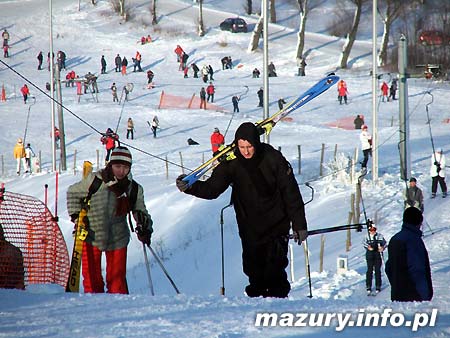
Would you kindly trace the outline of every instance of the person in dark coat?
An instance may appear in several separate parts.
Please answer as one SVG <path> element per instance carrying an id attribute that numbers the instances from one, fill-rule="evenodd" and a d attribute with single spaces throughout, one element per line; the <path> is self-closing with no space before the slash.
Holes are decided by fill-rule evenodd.
<path id="1" fill-rule="evenodd" d="M 302 197 L 291 166 L 281 153 L 270 145 L 260 142 L 260 133 L 253 123 L 247 122 L 240 125 L 235 134 L 234 142 L 236 159 L 222 162 L 213 170 L 210 178 L 205 181 L 197 181 L 190 186 L 187 182 L 183 181 L 184 175 L 180 175 L 176 181 L 178 189 L 184 193 L 205 199 L 215 199 L 232 186 L 232 202 L 235 210 L 243 251 L 242 256 L 244 273 L 249 277 L 249 284 L 244 290 L 249 297 L 288 297 L 290 286 L 285 269 L 288 264 L 288 239 L 289 231 L 292 226 L 295 241 L 299 244 L 307 238 L 307 225 Z"/>
<path id="2" fill-rule="evenodd" d="M 193 75 L 194 78 L 198 78 L 198 73 L 200 70 L 196 64 L 194 63 L 192 63 L 191 66 L 194 73 L 194 77 Z"/>
<path id="3" fill-rule="evenodd" d="M 260 71 L 256 68 L 255 68 L 252 73 L 252 77 L 255 78 L 259 78 L 260 76 Z"/>
<path id="4" fill-rule="evenodd" d="M 359 115 L 358 114 L 354 120 L 354 123 L 355 129 L 361 129 L 364 124 L 364 119 Z"/>
<path id="5" fill-rule="evenodd" d="M 106 69 L 107 65 L 104 55 L 102 55 L 101 60 L 101 74 L 106 74 Z"/>
<path id="6" fill-rule="evenodd" d="M 200 109 L 206 109 L 206 91 L 204 87 L 202 87 L 200 91 Z"/>
<path id="7" fill-rule="evenodd" d="M 412 177 L 411 177 L 409 181 L 409 187 L 406 188 L 404 195 L 404 205 L 405 209 L 410 207 L 414 207 L 419 209 L 422 213 L 424 212 L 424 208 L 423 195 L 422 190 L 417 186 L 417 182 L 416 178 Z"/>
<path id="8" fill-rule="evenodd" d="M 211 81 L 214 81 L 213 74 L 214 76 L 214 71 L 211 65 L 208 65 L 208 71 L 210 78 Z"/>
<path id="9" fill-rule="evenodd" d="M 268 66 L 268 77 L 277 77 L 276 69 L 274 64 L 272 63 L 274 62 L 270 62 L 270 64 Z"/>
<path id="10" fill-rule="evenodd" d="M 262 86 L 258 91 L 257 93 L 259 101 L 258 106 L 259 107 L 263 107 L 263 100 L 264 92 Z"/>
<path id="11" fill-rule="evenodd" d="M 288 103 L 283 99 L 285 98 L 281 97 L 278 101 L 278 104 L 279 110 L 282 110 L 284 106 L 284 104 Z"/>
<path id="12" fill-rule="evenodd" d="M 420 210 L 416 208 L 406 208 L 403 214 L 403 222 L 401 231 L 394 235 L 389 242 L 388 249 L 388 259 L 385 270 L 391 285 L 391 300 L 403 302 L 412 301 L 428 301 L 432 299 L 433 293 L 430 264 L 427 250 L 422 239 L 422 231 L 420 230 L 423 220 L 423 216 Z"/>
<path id="13" fill-rule="evenodd" d="M 0 225 L 0 288 L 9 289 L 25 289 L 24 277 L 25 275 L 24 265 L 24 261 L 22 253 L 20 248 L 9 242 L 5 237 L 4 231 L 1 223 Z"/>
<path id="14" fill-rule="evenodd" d="M 119 72 L 121 71 L 122 59 L 118 53 L 117 55 L 114 60 L 115 60 L 115 72 Z"/>
<path id="15" fill-rule="evenodd" d="M 240 98 L 236 95 L 232 97 L 233 111 L 234 112 L 239 112 L 239 104 L 238 106 Z"/>
<path id="16" fill-rule="evenodd" d="M 382 258 L 382 254 L 384 250 L 386 245 L 386 241 L 382 235 L 378 233 L 376 227 L 372 226 L 366 236 L 363 244 L 366 251 L 366 260 L 367 264 L 366 279 L 366 289 L 369 296 L 372 292 L 372 285 L 373 273 L 375 270 L 375 281 L 376 293 L 380 292 L 382 283 L 381 274 Z"/>
<path id="17" fill-rule="evenodd" d="M 396 100 L 397 83 L 397 79 L 393 79 L 391 85 L 389 89 L 389 96 L 388 100 L 393 99 L 391 100 Z"/>
<path id="18" fill-rule="evenodd" d="M 41 50 L 37 56 L 38 64 L 38 70 L 42 70 L 43 59 L 43 55 Z"/>

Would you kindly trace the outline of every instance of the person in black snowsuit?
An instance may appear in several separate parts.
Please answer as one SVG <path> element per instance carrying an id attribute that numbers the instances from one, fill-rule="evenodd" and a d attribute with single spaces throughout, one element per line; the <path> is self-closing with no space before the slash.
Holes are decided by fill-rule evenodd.
<path id="1" fill-rule="evenodd" d="M 283 99 L 285 98 L 281 97 L 278 101 L 278 104 L 279 110 L 282 110 L 284 106 L 284 104 L 288 103 Z"/>
<path id="2" fill-rule="evenodd" d="M 358 114 L 354 120 L 354 123 L 355 129 L 361 129 L 364 124 L 364 119 L 359 115 Z"/>
<path id="3" fill-rule="evenodd" d="M 194 64 L 193 62 L 191 66 L 194 73 L 194 77 L 193 75 L 194 78 L 198 78 L 198 73 L 200 70 L 198 67 L 195 63 Z"/>
<path id="4" fill-rule="evenodd" d="M 238 106 L 240 98 L 236 95 L 232 97 L 233 108 L 233 112 L 239 112 L 239 106 Z"/>
<path id="5" fill-rule="evenodd" d="M 288 264 L 288 235 L 292 224 L 294 240 L 299 244 L 307 238 L 307 225 L 302 197 L 291 166 L 281 153 L 270 145 L 260 142 L 260 134 L 256 127 L 253 123 L 247 122 L 240 125 L 235 134 L 235 160 L 221 162 L 213 171 L 210 178 L 205 181 L 197 181 L 190 186 L 183 179 L 186 175 L 180 175 L 176 181 L 178 189 L 184 193 L 205 199 L 216 199 L 231 186 L 233 190 L 231 194 L 243 250 L 242 256 L 244 273 L 249 277 L 249 285 L 244 289 L 249 297 L 287 297 L 290 290 L 290 284 L 285 270 Z"/>
<path id="6" fill-rule="evenodd" d="M 395 95 L 396 97 L 397 85 L 397 79 L 393 79 L 390 88 L 390 92 L 388 100 L 393 99 L 391 100 L 396 100 Z"/>
<path id="7" fill-rule="evenodd" d="M 121 71 L 122 59 L 118 53 L 114 60 L 115 62 L 115 72 L 119 72 Z"/>
<path id="8" fill-rule="evenodd" d="M 257 93 L 259 101 L 258 107 L 263 107 L 263 98 L 264 92 L 262 86 L 258 91 Z"/>
<path id="9" fill-rule="evenodd" d="M 106 69 L 107 65 L 104 55 L 102 55 L 101 60 L 101 74 L 106 74 Z"/>
<path id="10" fill-rule="evenodd" d="M 208 71 L 210 78 L 211 82 L 212 81 L 214 80 L 213 75 L 214 75 L 214 71 L 211 65 L 208 65 Z"/>
<path id="11" fill-rule="evenodd" d="M 422 212 L 418 209 L 413 207 L 405 209 L 403 216 L 403 222 L 401 231 L 396 234 L 390 239 L 388 247 L 388 260 L 386 263 L 385 271 L 391 286 L 391 300 L 403 302 L 422 301 L 428 301 L 432 299 L 433 295 L 433 290 L 430 265 L 428 253 L 422 239 L 423 232 L 420 230 L 423 220 Z"/>
<path id="12" fill-rule="evenodd" d="M 37 56 L 38 64 L 38 70 L 42 70 L 43 59 L 43 55 L 41 50 Z"/>
<path id="13" fill-rule="evenodd" d="M 384 251 L 386 244 L 384 237 L 379 233 L 378 234 L 375 226 L 371 226 L 369 229 L 369 233 L 366 236 L 363 244 L 366 251 L 366 260 L 367 264 L 366 279 L 366 289 L 369 296 L 372 291 L 372 285 L 373 273 L 375 270 L 375 285 L 377 294 L 381 289 L 382 281 L 381 277 L 382 253 Z"/>

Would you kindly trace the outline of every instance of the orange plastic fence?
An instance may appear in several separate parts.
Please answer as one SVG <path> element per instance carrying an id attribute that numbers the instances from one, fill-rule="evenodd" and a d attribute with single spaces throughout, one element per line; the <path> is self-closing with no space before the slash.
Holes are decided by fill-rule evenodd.
<path id="1" fill-rule="evenodd" d="M 159 104 L 159 109 L 200 109 L 200 98 L 194 94 L 190 97 L 186 97 L 178 96 L 166 93 L 167 92 L 162 91 Z M 206 107 L 207 110 L 220 111 L 225 111 L 227 110 L 223 107 L 207 102 Z"/>
<path id="2" fill-rule="evenodd" d="M 0 223 L 4 233 L 4 239 L 22 251 L 24 270 L 24 276 L 25 286 L 31 284 L 43 284 L 48 283 L 59 284 L 65 288 L 69 271 L 69 257 L 67 247 L 63 236 L 58 225 L 53 216 L 46 206 L 40 201 L 30 196 L 8 192 L 4 192 L 2 199 L 0 195 Z M 7 260 L 0 259 L 0 280 L 8 277 L 3 275 L 9 269 L 4 265 L 8 264 Z"/>

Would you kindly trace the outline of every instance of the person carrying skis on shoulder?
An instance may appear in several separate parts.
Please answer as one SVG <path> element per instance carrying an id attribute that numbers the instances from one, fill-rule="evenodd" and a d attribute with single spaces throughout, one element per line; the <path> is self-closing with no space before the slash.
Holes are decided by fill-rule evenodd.
<path id="1" fill-rule="evenodd" d="M 376 294 L 381 291 L 382 281 L 381 276 L 382 254 L 384 250 L 386 245 L 386 241 L 382 235 L 383 234 L 378 233 L 376 227 L 372 225 L 369 229 L 369 233 L 366 235 L 363 245 L 366 250 L 366 260 L 367 264 L 366 279 L 366 286 L 367 294 L 370 295 L 372 294 L 372 285 L 373 273 L 375 270 L 375 280 Z"/>
<path id="2" fill-rule="evenodd" d="M 177 188 L 182 192 L 203 199 L 216 199 L 231 186 L 232 190 L 232 203 L 234 207 L 242 245 L 243 272 L 248 276 L 249 282 L 245 289 L 247 296 L 252 297 L 275 297 L 284 298 L 288 296 L 291 287 L 285 270 L 289 262 L 287 257 L 288 251 L 289 231 L 292 226 L 294 240 L 299 244 L 307 238 L 307 225 L 302 197 L 291 166 L 281 153 L 270 145 L 260 142 L 260 134 L 256 126 L 249 121 L 240 125 L 236 132 L 234 141 L 236 145 L 234 152 L 236 159 L 228 161 L 222 161 L 213 171 L 210 177 L 205 181 L 197 181 L 191 185 L 182 179 L 187 175 L 180 175 L 176 181 Z"/>
<path id="3" fill-rule="evenodd" d="M 136 233 L 140 241 L 149 246 L 151 242 L 152 228 L 153 223 L 145 205 L 143 186 L 133 180 L 131 174 L 132 156 L 128 148 L 119 146 L 112 151 L 109 163 L 99 172 L 90 174 L 79 182 L 70 186 L 67 191 L 67 209 L 72 221 L 76 222 L 82 206 L 82 201 L 86 198 L 88 190 L 90 195 L 90 206 L 87 216 L 89 221 L 87 228 L 88 233 L 86 239 L 83 243 L 82 258 L 82 270 L 84 293 L 105 293 L 105 284 L 102 274 L 102 254 L 106 256 L 106 293 L 129 294 L 126 277 L 127 247 L 130 240 L 130 227 L 127 223 L 127 216 L 131 214 L 136 222 Z"/>

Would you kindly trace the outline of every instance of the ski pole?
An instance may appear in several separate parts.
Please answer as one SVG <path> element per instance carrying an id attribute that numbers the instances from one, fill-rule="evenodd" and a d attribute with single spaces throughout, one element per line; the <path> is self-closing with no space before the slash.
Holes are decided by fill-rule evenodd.
<path id="1" fill-rule="evenodd" d="M 145 263 L 146 267 L 149 284 L 150 290 L 153 297 L 155 295 L 154 291 L 153 282 L 152 282 L 150 266 L 146 249 L 144 243 L 142 243 L 143 250 Z"/>
<path id="2" fill-rule="evenodd" d="M 424 221 L 427 226 L 431 232 L 432 236 L 434 233 L 434 232 L 428 222 L 427 222 L 425 218 L 423 218 Z"/>
<path id="3" fill-rule="evenodd" d="M 221 209 L 220 217 L 221 233 L 221 272 L 222 284 L 220 289 L 220 293 L 223 297 L 225 295 L 224 276 L 224 241 L 223 224 L 224 226 L 223 214 L 224 210 L 232 205 L 231 200 L 230 203 L 226 206 Z"/>
<path id="4" fill-rule="evenodd" d="M 164 266 L 162 262 L 156 253 L 150 245 L 148 245 L 148 247 L 150 251 L 153 255 L 156 260 L 163 271 L 165 275 L 173 287 L 177 294 L 181 294 L 179 290 L 170 276 Z"/>

